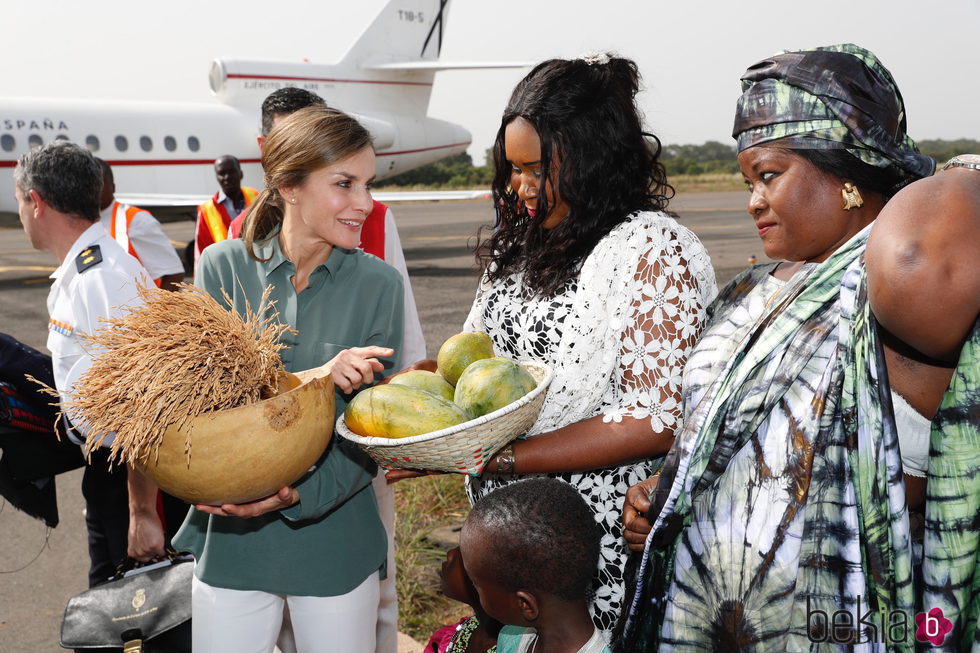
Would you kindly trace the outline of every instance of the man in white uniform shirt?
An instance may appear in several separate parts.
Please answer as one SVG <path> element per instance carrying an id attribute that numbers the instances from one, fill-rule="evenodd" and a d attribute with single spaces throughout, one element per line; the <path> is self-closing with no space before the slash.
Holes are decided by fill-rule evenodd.
<path id="1" fill-rule="evenodd" d="M 101 319 L 121 316 L 137 300 L 137 285 L 150 283 L 143 267 L 108 235 L 98 220 L 102 172 L 94 157 L 84 148 L 66 141 L 55 141 L 22 155 L 13 174 L 20 219 L 35 249 L 53 254 L 59 262 L 47 302 L 50 317 L 48 347 L 51 352 L 55 386 L 63 398 L 90 365 L 93 353 L 80 337 L 101 327 Z M 89 585 L 96 585 L 111 576 L 117 563 L 127 555 L 146 562 L 164 553 L 164 533 L 156 509 L 157 487 L 134 468 L 123 465 L 108 466 L 108 451 L 104 447 L 94 451 L 84 473 L 82 487 L 85 498 L 90 560 Z M 71 438 L 81 445 L 87 430 L 83 421 L 69 414 L 65 417 Z"/>
<path id="2" fill-rule="evenodd" d="M 149 274 L 156 285 L 164 289 L 175 290 L 177 284 L 184 280 L 184 265 L 170 241 L 163 231 L 159 221 L 146 210 L 120 203 L 114 197 L 115 187 L 112 169 L 104 160 L 97 158 L 103 172 L 103 183 L 100 201 L 100 220 L 107 233 L 126 251 L 137 258 Z"/>

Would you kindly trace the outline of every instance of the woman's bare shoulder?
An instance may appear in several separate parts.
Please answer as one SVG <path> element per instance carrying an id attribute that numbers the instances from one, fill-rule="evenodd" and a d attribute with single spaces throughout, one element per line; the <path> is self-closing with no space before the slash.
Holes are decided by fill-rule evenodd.
<path id="1" fill-rule="evenodd" d="M 880 323 L 895 336 L 922 353 L 943 360 L 953 357 L 975 321 L 980 310 L 980 275 L 977 263 L 980 258 L 980 171 L 953 169 L 909 185 L 888 202 L 875 221 L 866 252 L 869 292 L 872 310 Z"/>

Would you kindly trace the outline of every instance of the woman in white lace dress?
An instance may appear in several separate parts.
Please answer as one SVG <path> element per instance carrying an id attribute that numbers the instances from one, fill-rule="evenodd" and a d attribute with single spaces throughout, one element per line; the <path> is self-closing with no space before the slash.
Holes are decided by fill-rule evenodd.
<path id="1" fill-rule="evenodd" d="M 608 633 L 620 612 L 623 593 L 622 569 L 628 554 L 617 519 L 626 488 L 651 474 L 670 447 L 681 416 L 680 379 L 686 356 L 701 331 L 705 308 L 717 292 L 709 257 L 698 239 L 665 212 L 672 190 L 659 159 L 659 140 L 644 131 L 634 101 L 640 82 L 634 62 L 601 54 L 581 59 L 545 61 L 518 84 L 506 109 L 494 148 L 497 227 L 479 246 L 478 257 L 486 270 L 464 330 L 488 332 L 499 356 L 545 362 L 556 372 L 540 416 L 526 438 L 513 441 L 490 461 L 483 476 L 468 479 L 471 501 L 522 476 L 545 474 L 566 480 L 582 493 L 605 532 L 594 590 L 593 621 Z"/>

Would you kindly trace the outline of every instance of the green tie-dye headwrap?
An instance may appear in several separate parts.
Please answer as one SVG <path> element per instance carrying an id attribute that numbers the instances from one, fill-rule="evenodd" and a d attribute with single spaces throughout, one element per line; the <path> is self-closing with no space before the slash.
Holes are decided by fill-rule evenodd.
<path id="1" fill-rule="evenodd" d="M 778 141 L 780 146 L 798 149 L 844 149 L 872 167 L 899 169 L 907 182 L 933 174 L 936 162 L 920 153 L 913 140 L 907 136 L 904 102 L 894 79 L 873 53 L 853 44 L 842 44 L 805 50 L 783 52 L 753 65 L 742 75 L 743 93 L 738 101 L 733 134 L 739 151 L 767 142 Z"/>

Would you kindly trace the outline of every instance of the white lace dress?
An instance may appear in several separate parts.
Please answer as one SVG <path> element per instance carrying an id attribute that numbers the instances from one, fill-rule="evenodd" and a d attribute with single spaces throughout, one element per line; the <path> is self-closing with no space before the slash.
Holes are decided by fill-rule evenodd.
<path id="1" fill-rule="evenodd" d="M 649 419 L 654 432 L 677 429 L 683 416 L 680 401 L 681 374 L 688 354 L 701 331 L 705 310 L 718 291 L 708 254 L 696 236 L 663 212 L 643 212 L 630 217 L 601 240 L 584 263 L 578 276 L 554 297 L 540 298 L 527 293 L 519 274 L 493 284 L 482 281 L 463 329 L 488 332 L 499 355 L 542 362 L 554 368 L 555 375 L 540 415 L 527 436 L 548 432 L 602 414 L 604 421 L 620 421 L 624 417 Z M 618 518 L 627 487 L 649 477 L 652 464 L 645 462 L 578 473 L 549 474 L 575 485 L 592 509 L 604 532 L 598 575 L 594 583 L 593 619 L 600 629 L 609 632 L 620 615 L 624 589 L 622 575 L 627 553 Z M 467 478 L 471 502 L 513 479 L 489 474 Z"/>

